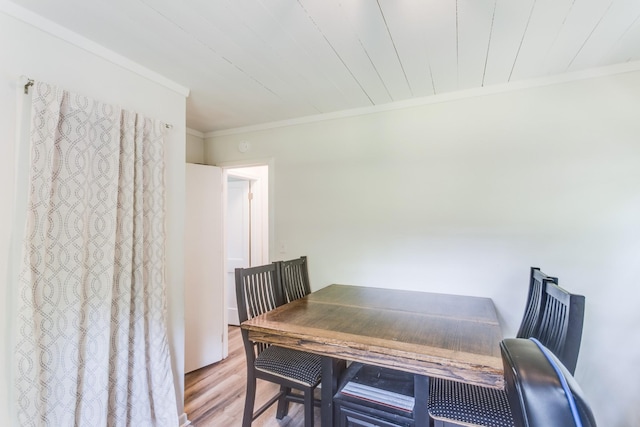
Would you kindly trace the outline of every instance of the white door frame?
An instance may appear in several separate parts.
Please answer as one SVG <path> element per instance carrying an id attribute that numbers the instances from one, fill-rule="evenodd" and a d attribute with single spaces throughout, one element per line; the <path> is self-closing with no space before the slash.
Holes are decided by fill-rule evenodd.
<path id="1" fill-rule="evenodd" d="M 237 178 L 235 173 L 230 172 L 226 178 L 227 192 L 225 218 L 225 233 L 223 237 L 224 243 L 227 250 L 224 264 L 225 276 L 225 309 L 227 313 L 227 325 L 239 325 L 238 318 L 238 313 L 235 294 L 235 268 L 245 268 L 250 266 L 251 254 L 251 229 L 250 221 L 252 209 L 250 205 L 251 180 L 243 178 Z"/>
<path id="2" fill-rule="evenodd" d="M 233 177 L 249 182 L 249 192 L 251 199 L 249 204 L 250 214 L 250 233 L 249 237 L 251 244 L 249 259 L 251 260 L 250 266 L 255 266 L 269 263 L 269 251 L 268 242 L 269 236 L 268 223 L 268 176 L 263 178 L 260 173 L 256 174 L 253 170 L 248 170 L 254 167 L 262 167 L 267 165 L 251 166 L 252 167 L 231 168 L 225 169 L 227 178 L 225 183 L 229 183 L 229 177 Z M 266 205 L 267 209 L 262 209 Z"/>
<path id="3" fill-rule="evenodd" d="M 262 228 L 262 235 L 259 239 L 262 243 L 261 257 L 251 256 L 253 265 L 265 264 L 270 262 L 270 254 L 275 253 L 273 246 L 274 226 L 274 159 L 260 159 L 251 161 L 243 161 L 223 162 L 216 164 L 223 172 L 224 195 L 223 200 L 225 204 L 224 208 L 225 216 L 227 209 L 226 205 L 228 176 L 230 173 L 236 176 L 241 176 L 247 179 L 255 179 L 251 175 L 241 174 L 232 171 L 233 169 L 254 167 L 259 166 L 265 166 L 268 168 L 267 181 L 267 186 L 262 188 L 263 196 L 267 202 L 267 208 L 261 212 L 263 219 L 263 223 L 269 226 Z M 228 293 L 224 296 L 226 302 L 230 296 L 226 285 L 224 290 Z M 227 260 L 225 254 L 224 267 L 224 272 L 228 270 Z M 226 247 L 226 230 L 225 233 L 225 242 L 224 246 Z M 269 217 L 265 222 L 264 217 Z"/>

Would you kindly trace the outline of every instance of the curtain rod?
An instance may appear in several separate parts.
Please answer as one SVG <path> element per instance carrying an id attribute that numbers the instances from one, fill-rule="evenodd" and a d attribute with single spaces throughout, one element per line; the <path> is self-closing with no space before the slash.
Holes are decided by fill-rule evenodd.
<path id="1" fill-rule="evenodd" d="M 22 83 L 23 85 L 24 83 L 24 94 L 29 94 L 29 87 L 34 85 L 34 80 L 22 75 L 20 78 Z"/>
<path id="2" fill-rule="evenodd" d="M 21 84 L 24 84 L 24 94 L 29 94 L 29 88 L 34 85 L 35 81 L 31 79 L 26 76 L 22 75 L 20 78 Z M 173 129 L 173 125 L 171 124 L 164 123 L 164 127 L 167 129 Z"/>

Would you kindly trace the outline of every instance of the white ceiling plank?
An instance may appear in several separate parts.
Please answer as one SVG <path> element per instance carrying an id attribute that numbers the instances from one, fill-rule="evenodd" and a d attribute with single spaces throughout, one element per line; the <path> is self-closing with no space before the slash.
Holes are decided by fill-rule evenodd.
<path id="1" fill-rule="evenodd" d="M 265 96 L 255 96 L 252 90 L 237 91 L 237 84 L 226 85 L 220 84 L 218 85 L 209 85 L 207 90 L 200 93 L 192 94 L 187 101 L 189 105 L 199 105 L 199 110 L 205 110 L 201 120 L 208 126 L 240 127 L 256 123 L 261 123 L 279 120 L 283 117 L 299 117 L 299 110 L 290 108 L 288 103 L 274 103 L 272 98 Z M 226 103 L 211 106 L 210 99 L 226 99 Z M 207 81 L 206 75 L 198 78 Z M 194 83 L 200 87 L 204 84 L 199 82 Z"/>
<path id="2" fill-rule="evenodd" d="M 372 66 L 390 95 L 391 102 L 412 98 L 412 91 L 403 66 L 402 59 L 399 55 L 390 29 L 378 1 L 364 0 L 342 1 L 330 0 L 337 4 L 344 13 L 358 40 L 370 60 Z"/>
<path id="3" fill-rule="evenodd" d="M 372 104 L 371 98 L 344 62 L 344 60 L 336 50 L 322 28 L 317 22 L 317 17 L 307 10 L 304 3 L 287 0 L 270 0 L 262 2 L 274 16 L 278 17 L 280 24 L 290 32 L 305 50 L 318 59 L 318 64 L 331 79 L 341 92 L 343 98 L 342 105 L 351 105 L 350 108 Z"/>
<path id="4" fill-rule="evenodd" d="M 421 31 L 415 31 L 423 37 L 416 42 L 423 44 L 429 56 L 428 61 L 430 67 L 433 87 L 436 94 L 458 90 L 456 48 L 457 44 L 456 23 L 456 6 L 454 1 L 427 0 L 406 0 L 409 7 L 414 8 L 416 15 L 421 16 L 423 20 Z"/>
<path id="5" fill-rule="evenodd" d="M 92 24 L 95 19 L 96 14 L 106 13 L 109 19 L 105 20 L 105 24 L 113 28 L 114 26 L 114 17 L 116 21 L 119 17 L 113 15 L 112 11 L 109 10 L 106 4 L 99 2 L 95 4 L 88 4 L 79 0 L 68 0 L 58 4 L 53 2 L 44 2 L 37 0 L 15 0 L 12 2 L 33 11 L 79 34 L 85 35 L 90 39 L 89 34 L 97 29 Z"/>
<path id="6" fill-rule="evenodd" d="M 580 70 L 597 66 L 607 54 L 609 48 L 616 45 L 616 43 L 625 33 L 636 20 L 640 14 L 640 1 L 636 0 L 615 0 L 607 10 L 582 48 L 576 55 L 570 64 L 569 70 Z"/>
<path id="7" fill-rule="evenodd" d="M 613 64 L 640 60 L 640 14 L 634 20 L 630 26 L 626 28 L 624 32 L 619 39 L 614 42 L 612 48 L 608 49 L 603 59 L 606 63 Z"/>
<path id="8" fill-rule="evenodd" d="M 223 3 L 229 11 L 216 10 L 211 6 L 221 3 L 201 2 L 208 7 L 202 11 L 210 20 L 211 26 L 239 43 L 244 49 L 244 58 L 237 59 L 242 63 L 249 63 L 272 70 L 275 76 L 279 76 L 278 91 L 280 95 L 294 103 L 296 99 L 301 99 L 321 113 L 335 109 L 337 101 L 342 102 L 342 94 L 331 78 L 324 72 L 323 65 L 291 36 L 281 24 L 278 17 L 272 15 L 270 11 L 259 6 L 252 2 L 234 1 Z M 236 19 L 229 19 L 231 13 Z M 257 75 L 263 75 L 258 70 Z M 222 40 L 219 36 L 215 39 Z"/>
<path id="9" fill-rule="evenodd" d="M 546 72 L 550 74 L 559 74 L 568 71 L 571 64 L 574 59 L 588 40 L 591 34 L 597 27 L 600 21 L 612 4 L 614 0 L 585 0 L 574 2 L 565 22 L 556 40 L 549 53 L 547 63 L 547 68 Z"/>
<path id="10" fill-rule="evenodd" d="M 561 31 L 572 5 L 575 0 L 536 0 L 532 12 L 527 31 L 524 38 L 510 80 L 515 81 L 536 77 L 544 74 L 546 67 L 547 56 L 556 39 Z"/>
<path id="11" fill-rule="evenodd" d="M 296 73 L 291 73 L 289 68 L 282 70 L 279 65 L 273 63 L 271 57 L 263 55 L 258 47 L 263 44 L 238 18 L 225 7 L 226 3 L 221 2 L 211 3 L 205 9 L 202 3 L 192 1 L 189 8 L 185 8 L 182 4 L 165 0 L 146 0 L 149 6 L 204 45 L 211 49 L 212 53 L 222 58 L 247 78 L 273 95 L 274 106 L 286 101 L 289 106 L 303 113 L 309 113 L 316 114 L 320 112 L 308 97 L 296 87 L 297 77 Z M 226 22 L 220 22 L 218 16 L 226 16 Z M 241 29 L 240 34 L 233 32 L 233 28 Z M 216 9 L 210 8 L 215 4 Z"/>
<path id="12" fill-rule="evenodd" d="M 172 64 L 177 73 L 186 68 L 192 69 L 191 74 L 197 77 L 200 82 L 217 82 L 217 86 L 223 90 L 209 91 L 218 93 L 214 99 L 231 99 L 224 110 L 225 116 L 235 110 L 236 124 L 245 125 L 254 120 L 272 120 L 284 115 L 291 117 L 298 115 L 316 114 L 317 110 L 306 103 L 300 101 L 301 97 L 286 100 L 286 94 L 279 94 L 269 87 L 274 82 L 269 80 L 270 75 L 266 73 L 259 74 L 259 78 L 252 77 L 254 70 L 244 64 L 235 56 L 227 57 L 228 50 L 219 49 L 211 40 L 209 35 L 198 31 L 200 21 L 192 19 L 187 27 L 178 12 L 164 10 L 160 15 L 165 19 L 157 19 L 148 14 L 147 23 L 143 28 L 160 38 L 166 54 L 173 51 L 173 57 L 181 59 Z M 219 112 L 207 111 L 213 123 L 219 123 L 214 119 L 219 116 Z M 129 9 L 127 15 L 137 17 L 135 9 Z M 247 71 L 238 72 L 243 66 L 247 67 Z M 196 99 L 199 94 L 192 94 Z M 145 54 L 141 51 L 138 56 Z M 187 49 L 180 49 L 183 45 Z"/>
<path id="13" fill-rule="evenodd" d="M 411 2 L 391 0 L 378 0 L 402 62 L 404 71 L 409 82 L 409 86 L 414 96 L 426 96 L 435 94 L 430 68 L 429 55 L 423 29 L 424 25 L 424 17 L 427 13 L 427 4 L 423 2 Z"/>
<path id="14" fill-rule="evenodd" d="M 239 1 L 228 1 L 227 5 L 241 21 L 240 25 L 228 24 L 228 18 L 223 14 L 219 14 L 215 22 L 225 33 L 229 34 L 234 38 L 241 38 L 242 44 L 254 47 L 252 54 L 284 76 L 287 83 L 291 85 L 299 97 L 304 97 L 317 108 L 320 112 L 333 111 L 343 102 L 343 95 L 339 88 L 326 71 L 318 55 L 313 55 L 297 40 L 294 35 L 283 26 L 278 18 L 260 5 L 256 6 L 255 2 Z M 243 26 L 244 30 L 240 31 L 239 27 Z"/>
<path id="15" fill-rule="evenodd" d="M 235 1 L 231 4 L 243 18 L 245 24 L 262 42 L 258 45 L 261 59 L 287 77 L 286 79 L 299 96 L 307 98 L 320 112 L 333 111 L 344 103 L 346 98 L 340 82 L 344 76 L 340 67 L 338 76 L 334 71 L 333 65 L 338 66 L 337 61 L 327 63 L 327 59 L 333 61 L 333 52 L 316 50 L 314 55 L 307 45 L 303 44 L 305 38 L 297 38 L 285 22 L 281 22 L 270 10 L 257 7 L 255 2 Z"/>
<path id="16" fill-rule="evenodd" d="M 494 13 L 497 0 L 457 0 L 457 19 L 458 41 L 457 53 L 458 57 L 458 65 L 457 69 L 459 89 L 466 89 L 483 85 L 485 71 L 494 19 Z"/>
<path id="17" fill-rule="evenodd" d="M 485 86 L 509 82 L 518 61 L 522 46 L 527 37 L 528 28 L 535 0 L 518 1 L 506 0 L 497 0 L 494 21 L 483 84 Z"/>
<path id="18" fill-rule="evenodd" d="M 391 102 L 391 97 L 369 54 L 345 13 L 344 9 L 336 2 L 329 0 L 321 2 L 314 0 L 299 0 L 299 2 L 309 15 L 310 19 L 329 44 L 357 84 L 370 100 L 370 105 Z"/>
<path id="19" fill-rule="evenodd" d="M 264 94 L 261 98 L 255 95 L 256 99 L 251 102 L 251 92 L 256 90 L 251 85 L 247 85 L 250 90 L 245 95 L 239 93 L 238 100 L 248 99 L 246 104 L 257 105 L 268 110 L 263 115 L 270 117 L 274 114 L 279 114 L 284 117 L 291 118 L 323 112 L 321 108 L 316 108 L 317 104 L 322 104 L 322 100 L 329 101 L 323 105 L 329 112 L 332 106 L 335 110 L 335 105 L 328 104 L 328 102 L 335 102 L 336 98 L 340 101 L 340 96 L 336 97 L 336 91 L 325 90 L 321 92 L 317 91 L 313 94 L 310 86 L 303 86 L 297 87 L 292 83 L 296 80 L 286 73 L 283 74 L 288 77 L 288 81 L 274 80 L 268 73 L 261 70 L 261 63 L 254 63 L 256 57 L 261 56 L 252 48 L 243 53 L 239 48 L 231 49 L 224 49 L 215 44 L 215 50 L 226 59 L 230 60 L 232 64 L 245 70 L 250 78 L 254 74 L 260 76 L 260 82 L 256 78 L 256 83 L 265 84 L 269 91 L 277 95 L 277 100 L 268 94 Z M 211 35 L 204 34 L 199 36 L 200 39 L 205 39 L 207 44 L 214 44 L 214 40 L 221 42 L 223 47 L 230 45 L 215 27 L 215 32 Z M 318 93 L 323 98 L 314 98 Z M 206 66 L 206 61 L 202 62 L 201 66 Z M 249 42 L 248 47 L 254 45 Z M 361 105 L 354 102 L 354 106 Z M 233 88 L 238 86 L 232 83 Z M 211 16 L 212 12 L 205 15 Z M 315 78 L 316 82 L 321 80 Z M 343 106 L 345 102 L 341 101 Z"/>

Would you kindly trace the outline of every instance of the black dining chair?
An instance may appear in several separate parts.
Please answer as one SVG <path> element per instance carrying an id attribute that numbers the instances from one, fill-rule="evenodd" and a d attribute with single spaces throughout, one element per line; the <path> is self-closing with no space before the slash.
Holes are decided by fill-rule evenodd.
<path id="1" fill-rule="evenodd" d="M 583 326 L 585 296 L 572 294 L 557 285 L 557 280 L 541 273 L 536 269 L 532 269 L 529 296 L 535 296 L 536 290 L 542 289 L 542 296 L 540 306 L 542 310 L 537 319 L 530 320 L 536 326 L 535 330 L 527 336 L 520 336 L 517 338 L 536 338 L 553 351 L 573 375 L 576 366 Z M 429 412 L 434 421 L 434 427 L 441 427 L 445 425 L 497 426 L 513 426 L 513 418 L 508 406 L 506 394 L 502 391 L 443 379 L 434 378 L 430 381 Z M 530 297 L 528 301 L 524 317 L 526 317 L 529 310 L 529 302 L 536 298 Z"/>
<path id="2" fill-rule="evenodd" d="M 309 279 L 307 257 L 303 255 L 302 257 L 286 261 L 281 261 L 277 262 L 280 270 L 280 275 L 282 280 L 285 297 L 285 301 L 288 302 L 301 298 L 311 293 L 310 283 Z"/>
<path id="3" fill-rule="evenodd" d="M 321 356 L 296 350 L 250 341 L 247 330 L 241 330 L 245 350 L 247 366 L 247 384 L 242 426 L 250 427 L 253 421 L 277 401 L 276 419 L 281 419 L 287 414 L 289 401 L 304 404 L 305 427 L 314 427 L 314 406 L 319 406 L 314 397 L 314 391 L 321 378 Z M 272 310 L 285 303 L 278 264 L 272 264 L 235 270 L 236 292 L 240 323 Z M 280 385 L 280 391 L 254 412 L 257 379 L 269 381 Z M 299 390 L 297 394 L 291 390 Z"/>
<path id="4" fill-rule="evenodd" d="M 539 325 L 545 302 L 544 294 L 547 282 L 552 282 L 558 285 L 558 279 L 547 275 L 541 271 L 539 267 L 530 267 L 530 280 L 525 309 L 521 323 L 517 333 L 516 337 L 521 338 L 526 338 L 533 336 Z"/>
<path id="5" fill-rule="evenodd" d="M 546 287 L 545 294 L 544 310 L 537 331 L 530 336 L 537 339 L 550 349 L 569 371 L 573 375 L 575 371 L 581 343 L 585 309 L 585 296 L 573 294 L 555 284 L 549 282 Z"/>
<path id="6" fill-rule="evenodd" d="M 590 407 L 583 394 L 579 385 L 564 364 L 545 346 L 539 340 L 515 338 L 502 340 L 500 347 L 503 362 L 507 396 L 515 427 L 532 427 L 571 426 L 596 427 L 596 422 Z"/>

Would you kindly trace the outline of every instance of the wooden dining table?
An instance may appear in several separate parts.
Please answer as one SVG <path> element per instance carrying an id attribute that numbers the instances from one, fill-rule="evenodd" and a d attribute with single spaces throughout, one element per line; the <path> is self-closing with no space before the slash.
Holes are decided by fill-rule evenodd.
<path id="1" fill-rule="evenodd" d="M 247 330 L 252 341 L 263 342 L 323 355 L 322 378 L 322 427 L 333 427 L 333 397 L 337 390 L 340 361 L 346 360 L 391 368 L 415 374 L 414 389 L 414 421 L 416 427 L 429 426 L 427 402 L 429 389 L 428 382 L 431 376 L 494 388 L 503 388 L 503 369 L 499 346 L 503 336 L 492 299 L 479 297 L 335 284 L 326 287 L 243 323 L 241 327 Z"/>

